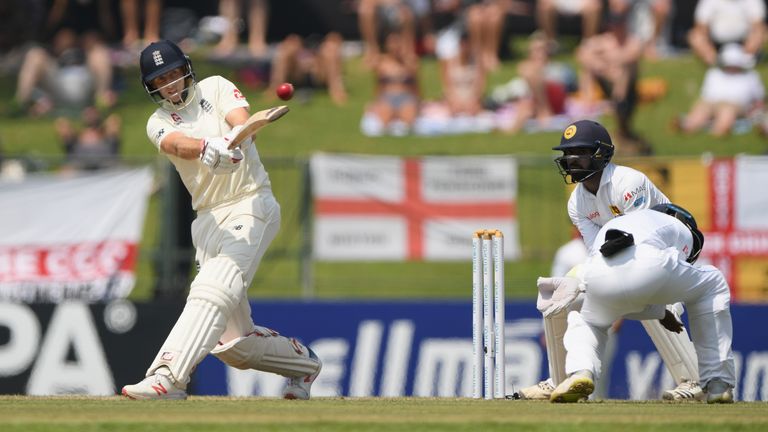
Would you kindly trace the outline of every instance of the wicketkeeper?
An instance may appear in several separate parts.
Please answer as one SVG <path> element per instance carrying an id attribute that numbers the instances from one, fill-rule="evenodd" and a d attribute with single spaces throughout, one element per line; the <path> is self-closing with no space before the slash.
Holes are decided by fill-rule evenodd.
<path id="1" fill-rule="evenodd" d="M 573 123 L 565 129 L 559 145 L 552 149 L 564 152 L 555 162 L 566 183 L 577 184 L 569 199 L 567 207 L 570 219 L 580 232 L 589 251 L 593 252 L 601 246 L 596 241 L 598 232 L 602 226 L 615 218 L 659 204 L 668 203 L 669 199 L 642 173 L 631 168 L 613 164 L 614 145 L 608 132 L 601 124 L 590 120 L 581 120 Z M 643 325 L 677 384 L 677 388 L 664 391 L 662 397 L 668 400 L 701 400 L 705 397 L 699 384 L 699 374 L 694 347 L 684 327 L 680 333 L 669 332 L 656 320 L 643 320 Z M 551 378 L 536 385 L 521 389 L 518 393 L 523 399 L 549 399 L 555 387 L 565 379 L 565 349 L 562 341 L 566 326 L 566 311 L 544 317 L 544 325 Z M 539 304 L 542 311 L 547 308 L 552 292 L 540 285 Z M 669 310 L 678 315 L 683 311 L 682 305 L 668 305 Z M 580 302 L 576 302 L 571 309 L 578 309 Z M 617 287 L 623 282 L 616 280 Z"/>
<path id="2" fill-rule="evenodd" d="M 272 193 L 269 179 L 252 139 L 242 143 L 239 148 L 228 149 L 229 143 L 249 117 L 248 102 L 234 84 L 220 76 L 213 76 L 197 82 L 190 60 L 173 42 L 159 41 L 148 45 L 140 55 L 141 78 L 147 93 L 159 106 L 146 124 L 149 140 L 173 163 L 190 194 L 197 217 L 191 227 L 199 270 L 191 285 L 184 309 L 141 382 L 123 387 L 122 394 L 132 399 L 183 399 L 187 397 L 186 388 L 195 367 L 209 352 L 234 368 L 272 372 L 290 378 L 283 394 L 286 399 L 309 399 L 311 386 L 321 369 L 321 362 L 312 350 L 292 338 L 285 337 L 272 330 L 253 324 L 247 290 L 269 245 L 278 232 L 281 220 L 280 207 Z"/>
<path id="3" fill-rule="evenodd" d="M 680 206 L 667 203 L 634 212 L 607 222 L 597 234 L 597 242 L 600 246 L 583 265 L 577 277 L 553 278 L 550 282 L 556 287 L 550 307 L 544 312 L 545 316 L 568 310 L 577 297 L 584 296 L 581 309 L 568 312 L 564 341 L 566 350 L 565 371 L 568 377 L 553 390 L 550 400 L 554 402 L 575 402 L 586 399 L 594 390 L 594 380 L 601 372 L 601 358 L 610 325 L 620 318 L 653 320 L 661 323 L 668 332 L 679 333 L 685 327 L 664 305 L 682 301 L 688 311 L 690 326 L 703 388 L 708 403 L 733 403 L 733 392 L 736 382 L 735 365 L 732 349 L 732 324 L 730 310 L 730 289 L 722 273 L 711 265 L 694 265 L 705 241 L 693 216 Z"/>

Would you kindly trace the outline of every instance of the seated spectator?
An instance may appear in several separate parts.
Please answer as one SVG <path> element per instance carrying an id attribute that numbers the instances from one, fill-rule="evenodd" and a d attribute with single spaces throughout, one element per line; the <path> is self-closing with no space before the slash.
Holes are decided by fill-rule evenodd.
<path id="1" fill-rule="evenodd" d="M 672 0 L 609 0 L 608 4 L 609 14 L 616 15 L 631 15 L 635 14 L 648 13 L 652 19 L 652 27 L 648 36 L 649 43 L 646 45 L 645 54 L 646 58 L 654 59 L 658 57 L 657 47 L 666 45 L 666 41 L 662 41 L 662 33 L 669 20 L 672 9 Z"/>
<path id="2" fill-rule="evenodd" d="M 443 88 L 444 100 L 452 115 L 465 115 L 474 116 L 482 110 L 482 100 L 485 89 L 487 75 L 478 51 L 473 51 L 467 33 L 462 33 L 460 40 L 458 53 L 454 57 L 441 61 L 441 79 Z"/>
<path id="3" fill-rule="evenodd" d="M 626 154 L 650 154 L 652 150 L 647 142 L 633 131 L 631 121 L 638 101 L 637 88 L 640 61 L 645 50 L 646 42 L 636 35 L 631 33 L 628 24 L 627 15 L 623 16 L 612 16 L 605 31 L 582 42 L 577 51 L 577 61 L 581 70 L 579 90 L 583 99 L 587 101 L 596 101 L 600 98 L 596 95 L 599 91 L 593 86 L 597 83 L 605 96 L 609 99 L 617 121 L 618 133 L 615 140 L 621 144 L 616 147 Z"/>
<path id="4" fill-rule="evenodd" d="M 111 1 L 65 0 L 53 0 L 46 21 L 47 34 L 54 40 L 52 53 L 55 58 L 58 54 L 55 41 L 63 31 L 71 34 L 70 44 L 79 47 L 85 54 L 86 64 L 93 77 L 96 104 L 103 108 L 111 108 L 117 101 L 117 94 L 112 90 L 113 78 L 113 66 L 107 42 L 116 40 L 116 23 Z"/>
<path id="5" fill-rule="evenodd" d="M 505 19 L 508 14 L 527 14 L 529 8 L 525 2 L 516 0 L 483 0 L 468 6 L 466 10 L 466 23 L 473 50 L 480 53 L 483 64 L 486 70 L 495 71 L 500 65 L 499 51 Z"/>
<path id="6" fill-rule="evenodd" d="M 567 15 L 571 16 L 580 15 L 582 18 L 581 31 L 582 29 L 582 40 L 597 34 L 600 24 L 600 20 L 602 12 L 602 0 L 537 0 L 537 21 L 539 29 L 543 31 L 547 38 L 550 49 L 557 48 L 557 20 L 559 15 Z"/>
<path id="7" fill-rule="evenodd" d="M 268 48 L 266 36 L 269 13 L 269 4 L 267 0 L 245 0 L 247 5 L 248 51 L 255 57 L 261 57 L 267 54 Z M 228 24 L 227 28 L 215 50 L 218 55 L 225 56 L 232 54 L 238 46 L 241 27 L 240 18 L 243 14 L 242 12 L 243 0 L 219 0 L 219 14 L 227 19 Z"/>
<path id="8" fill-rule="evenodd" d="M 694 53 L 708 66 L 716 65 L 720 47 L 728 43 L 738 43 L 742 45 L 746 53 L 756 55 L 764 43 L 765 35 L 765 26 L 766 8 L 763 0 L 700 0 L 696 6 L 694 14 L 694 26 L 688 35 L 688 42 Z"/>
<path id="9" fill-rule="evenodd" d="M 54 124 L 57 136 L 61 140 L 66 156 L 64 171 L 90 171 L 109 167 L 117 165 L 120 147 L 120 139 L 121 121 L 118 115 L 113 114 L 104 119 L 96 108 L 90 107 L 83 110 L 82 115 L 82 128 L 78 129 L 67 118 L 58 118 Z"/>
<path id="10" fill-rule="evenodd" d="M 120 0 L 120 6 L 122 18 L 123 30 L 123 35 L 122 42 L 124 47 L 129 48 L 143 48 L 143 46 L 160 39 L 160 25 L 163 2 L 163 0 L 146 0 L 142 9 L 140 0 Z M 140 30 L 141 26 L 140 10 L 144 10 L 143 31 L 143 36 Z"/>
<path id="11" fill-rule="evenodd" d="M 310 90 L 321 87 L 326 87 L 332 101 L 337 105 L 343 105 L 347 99 L 347 95 L 342 77 L 341 38 L 340 34 L 333 32 L 322 38 L 316 35 L 303 39 L 297 35 L 290 35 L 278 45 L 272 63 L 269 88 L 266 93 L 269 97 L 274 97 L 276 88 L 284 82 L 290 82 L 296 86 L 298 91 Z"/>
<path id="12" fill-rule="evenodd" d="M 366 65 L 372 67 L 377 63 L 377 58 L 381 51 L 378 41 L 391 31 L 398 31 L 401 35 L 403 48 L 408 56 L 416 56 L 416 31 L 414 5 L 422 7 L 423 0 L 360 0 L 358 7 L 358 23 L 364 46 L 364 60 Z"/>
<path id="13" fill-rule="evenodd" d="M 104 106 L 113 106 L 117 97 L 110 88 L 112 75 L 108 52 L 105 46 L 98 45 L 95 41 L 79 39 L 71 29 L 62 29 L 54 37 L 50 51 L 40 47 L 33 47 L 26 53 L 18 76 L 16 93 L 14 102 L 18 114 L 43 115 L 48 113 L 54 108 L 78 112 L 95 101 Z"/>
<path id="14" fill-rule="evenodd" d="M 688 133 L 709 129 L 710 133 L 715 136 L 724 136 L 731 132 L 738 119 L 743 119 L 759 112 L 763 105 L 765 90 L 759 74 L 754 68 L 755 64 L 755 57 L 745 52 L 740 44 L 726 44 L 721 51 L 719 64 L 710 68 L 705 75 L 700 96 L 691 109 L 679 122 L 678 126 L 681 131 Z"/>
<path id="15" fill-rule="evenodd" d="M 548 79 L 547 69 L 550 64 L 549 48 L 546 36 L 540 32 L 535 32 L 531 36 L 528 48 L 528 56 L 519 63 L 517 68 L 518 74 L 527 84 L 527 95 L 518 100 L 515 120 L 505 132 L 513 133 L 522 129 L 528 120 L 535 120 L 539 128 L 544 129 L 552 122 L 554 114 L 563 114 L 566 91 L 565 84 Z"/>
<path id="16" fill-rule="evenodd" d="M 379 129 L 395 135 L 405 135 L 411 131 L 418 115 L 421 97 L 419 88 L 418 75 L 419 64 L 417 59 L 409 53 L 409 47 L 404 46 L 404 36 L 396 31 L 384 36 L 374 68 L 374 72 L 376 83 L 375 100 L 366 108 L 378 125 L 372 129 Z"/>

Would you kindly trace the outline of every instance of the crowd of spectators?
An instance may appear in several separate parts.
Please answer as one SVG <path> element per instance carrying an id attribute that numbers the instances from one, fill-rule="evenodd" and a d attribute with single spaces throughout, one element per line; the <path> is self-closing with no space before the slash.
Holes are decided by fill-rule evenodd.
<path id="1" fill-rule="evenodd" d="M 362 112 L 361 130 L 368 135 L 501 131 L 512 134 L 558 129 L 573 116 L 614 115 L 620 151 L 635 154 L 652 154 L 653 148 L 633 127 L 633 114 L 644 95 L 638 93 L 642 65 L 671 53 L 670 26 L 678 12 L 672 0 L 339 0 L 333 3 L 354 12 L 359 40 L 345 41 L 340 32 L 281 36 L 278 40 L 268 40 L 271 9 L 269 0 L 220 0 L 208 11 L 216 15 L 190 20 L 172 0 L 7 0 L 0 7 L 0 72 L 16 74 L 15 98 L 1 107 L 4 115 L 53 117 L 68 155 L 78 128 L 112 136 L 119 144 L 119 120 L 113 111 L 120 101 L 121 77 L 121 65 L 134 66 L 139 49 L 158 38 L 172 38 L 190 52 L 203 47 L 209 60 L 237 56 L 266 64 L 266 75 L 258 82 L 268 99 L 281 82 L 294 82 L 301 101 L 307 101 L 316 91 L 326 91 L 334 105 L 345 106 L 350 93 L 344 78 L 344 56 L 352 52 L 344 47 L 358 43 L 362 67 L 371 74 L 375 95 Z M 691 109 L 671 122 L 680 133 L 708 132 L 720 136 L 743 130 L 745 125 L 763 118 L 763 84 L 755 69 L 765 41 L 765 4 L 763 0 L 698 0 L 685 45 L 708 70 L 697 99 L 691 101 Z M 507 85 L 489 89 L 488 80 L 511 55 L 518 63 Z M 443 92 L 438 100 L 426 100 L 419 84 L 422 79 L 439 80 Z M 436 58 L 439 76 L 426 77 L 421 74 L 421 63 L 425 57 Z M 97 139 L 106 155 L 120 151 L 111 139 Z M 521 19 L 535 25 L 529 35 L 512 28 Z M 112 125 L 93 129 L 94 120 Z M 724 85 L 738 90 L 722 92 Z"/>

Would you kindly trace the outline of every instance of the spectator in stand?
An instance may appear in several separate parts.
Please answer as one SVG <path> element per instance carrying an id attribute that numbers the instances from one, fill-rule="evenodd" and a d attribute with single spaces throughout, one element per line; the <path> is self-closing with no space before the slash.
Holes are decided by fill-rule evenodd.
<path id="1" fill-rule="evenodd" d="M 479 0 L 467 7 L 466 12 L 466 21 L 470 39 L 473 49 L 481 54 L 484 67 L 491 72 L 498 69 L 500 63 L 499 52 L 505 19 L 508 14 L 527 14 L 529 8 L 525 2 L 517 0 Z"/>
<path id="2" fill-rule="evenodd" d="M 143 37 L 140 28 L 140 6 L 141 0 L 120 0 L 120 7 L 122 16 L 123 32 L 122 42 L 124 47 L 139 49 L 145 45 L 160 39 L 160 23 L 163 4 L 163 0 L 145 0 L 143 9 L 144 13 L 143 30 Z"/>
<path id="3" fill-rule="evenodd" d="M 269 47 L 267 43 L 266 36 L 269 13 L 269 4 L 267 0 L 244 0 L 248 3 L 247 10 L 248 44 L 247 44 L 250 54 L 256 57 L 262 57 L 267 54 Z M 239 18 L 242 14 L 243 0 L 219 0 L 219 14 L 227 19 L 229 24 L 226 31 L 215 49 L 218 55 L 224 56 L 232 54 L 237 48 L 239 41 L 239 34 L 242 25 Z"/>
<path id="4" fill-rule="evenodd" d="M 109 65 L 108 52 L 104 46 L 91 47 L 94 51 L 89 58 L 87 52 L 79 42 L 76 34 L 71 29 L 62 29 L 54 36 L 50 51 L 38 46 L 30 48 L 25 55 L 18 75 L 16 93 L 11 114 L 39 116 L 47 114 L 55 108 L 62 111 L 77 112 L 99 100 L 104 105 L 114 104 L 114 95 L 109 88 L 103 89 L 106 79 L 104 75 L 111 75 L 111 66 L 108 74 L 106 69 Z"/>
<path id="5" fill-rule="evenodd" d="M 55 129 L 58 137 L 62 143 L 66 156 L 65 171 L 75 170 L 84 171 L 96 170 L 117 165 L 119 155 L 121 122 L 120 117 L 116 114 L 111 114 L 105 120 L 99 111 L 92 106 L 82 111 L 82 128 L 78 129 L 68 118 L 58 118 L 55 122 Z"/>
<path id="6" fill-rule="evenodd" d="M 425 2 L 421 0 L 360 0 L 358 7 L 358 23 L 364 46 L 364 61 L 367 66 L 374 67 L 378 62 L 377 57 L 382 53 L 379 41 L 392 31 L 399 31 L 403 51 L 405 56 L 416 56 L 416 16 L 415 9 L 421 13 Z"/>
<path id="7" fill-rule="evenodd" d="M 337 105 L 342 105 L 348 100 L 342 76 L 343 68 L 341 54 L 342 38 L 340 34 L 333 32 L 321 38 L 315 34 L 303 40 L 300 36 L 294 34 L 290 35 L 278 45 L 275 54 L 272 64 L 269 89 L 265 94 L 272 98 L 278 86 L 285 82 L 292 82 L 300 91 L 314 89 L 322 86 L 327 87 L 330 98 Z"/>
<path id="8" fill-rule="evenodd" d="M 651 30 L 650 40 L 645 49 L 645 57 L 653 59 L 658 57 L 657 47 L 663 43 L 662 38 L 662 33 L 670 17 L 673 5 L 671 0 L 608 0 L 609 13 L 613 15 L 629 15 L 635 13 L 642 13 L 646 8 L 653 20 L 653 26 Z"/>
<path id="9" fill-rule="evenodd" d="M 758 54 L 765 40 L 765 29 L 766 7 L 763 0 L 699 0 L 694 13 L 694 26 L 688 35 L 688 41 L 694 53 L 708 66 L 715 66 L 717 62 L 719 49 L 726 43 L 738 43 L 742 45 L 746 53 L 754 55 Z"/>
<path id="10" fill-rule="evenodd" d="M 113 78 L 113 68 L 106 42 L 112 40 L 116 40 L 116 24 L 110 2 L 105 0 L 54 0 L 47 18 L 46 26 L 49 35 L 57 35 L 61 30 L 66 29 L 73 32 L 76 37 L 75 44 L 84 51 L 88 68 L 93 75 L 95 88 L 95 96 L 97 105 L 104 108 L 111 108 L 117 101 L 117 94 L 112 90 Z"/>
<path id="11" fill-rule="evenodd" d="M 581 27 L 583 40 L 597 34 L 600 26 L 600 22 L 602 11 L 602 0 L 537 0 L 537 22 L 540 30 L 542 30 L 547 37 L 549 46 L 551 50 L 555 50 L 558 46 L 556 29 L 558 16 L 563 15 L 580 15 L 582 19 Z"/>
<path id="12" fill-rule="evenodd" d="M 639 72 L 640 61 L 643 55 L 647 42 L 630 31 L 626 15 L 612 15 L 605 31 L 582 42 L 577 50 L 577 61 L 581 69 L 581 74 L 579 87 L 586 101 L 597 101 L 595 82 L 610 100 L 617 122 L 618 131 L 617 140 L 620 144 L 617 148 L 626 154 L 651 154 L 652 150 L 649 144 L 632 130 L 631 122 L 638 100 L 636 88 Z"/>
<path id="13" fill-rule="evenodd" d="M 515 118 L 511 126 L 505 132 L 514 133 L 522 129 L 528 120 L 535 120 L 540 129 L 547 129 L 555 114 L 563 114 L 565 107 L 566 88 L 563 83 L 554 82 L 548 79 L 547 68 L 550 64 L 550 58 L 547 38 L 542 32 L 538 31 L 531 35 L 528 48 L 528 56 L 519 63 L 517 69 L 519 76 L 524 79 L 528 89 L 528 95 L 518 101 Z"/>
<path id="14" fill-rule="evenodd" d="M 734 43 L 724 45 L 721 50 L 720 59 L 717 66 L 710 67 L 705 76 L 699 98 L 693 105 L 689 113 L 679 120 L 678 128 L 685 133 L 692 133 L 709 128 L 710 133 L 715 136 L 724 136 L 731 132 L 738 119 L 745 119 L 762 110 L 765 91 L 760 75 L 754 68 L 755 64 L 755 59 L 754 55 L 746 53 L 741 45 Z"/>
<path id="15" fill-rule="evenodd" d="M 418 73 L 419 67 L 418 58 L 410 54 L 410 47 L 404 45 L 405 36 L 398 32 L 392 32 L 383 36 L 376 62 L 373 69 L 376 82 L 375 99 L 366 109 L 367 113 L 371 114 L 377 123 L 372 129 L 381 130 L 396 136 L 406 135 L 411 131 L 419 113 L 420 102 L 421 98 L 418 79 Z"/>
<path id="16" fill-rule="evenodd" d="M 485 89 L 487 74 L 478 51 L 472 49 L 467 32 L 461 34 L 459 49 L 457 55 L 441 62 L 441 78 L 443 89 L 444 99 L 452 115 L 466 115 L 473 116 L 478 114 L 482 109 L 482 100 Z"/>

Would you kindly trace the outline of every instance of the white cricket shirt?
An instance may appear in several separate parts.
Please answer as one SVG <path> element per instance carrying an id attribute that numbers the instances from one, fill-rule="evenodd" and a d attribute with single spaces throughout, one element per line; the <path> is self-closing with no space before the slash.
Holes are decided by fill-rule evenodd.
<path id="1" fill-rule="evenodd" d="M 674 248 L 678 250 L 681 259 L 687 259 L 692 250 L 693 238 L 689 229 L 680 221 L 674 217 L 651 209 L 644 209 L 613 219 L 605 224 L 599 231 L 596 237 L 596 244 L 600 245 L 604 244 L 606 232 L 611 229 L 616 229 L 633 234 L 634 245 L 649 245 L 662 250 L 670 248 Z M 598 253 L 599 247 L 591 255 Z"/>
<path id="2" fill-rule="evenodd" d="M 710 35 L 717 43 L 734 42 L 746 38 L 753 23 L 764 21 L 766 13 L 766 8 L 763 0 L 700 0 L 697 5 L 694 14 L 695 23 L 707 25 L 710 31 Z"/>
<path id="3" fill-rule="evenodd" d="M 601 227 L 614 218 L 634 211 L 651 207 L 657 204 L 668 203 L 669 199 L 642 173 L 634 169 L 609 163 L 602 172 L 599 188 L 595 195 L 588 191 L 580 182 L 573 191 L 568 202 L 568 213 L 572 222 L 578 229 L 591 253 L 603 243 L 595 243 L 597 234 Z"/>
<path id="4" fill-rule="evenodd" d="M 149 119 L 147 125 L 147 133 L 149 138 L 159 150 L 163 138 L 172 132 L 178 131 L 192 138 L 219 137 L 224 135 L 232 129 L 225 120 L 225 115 L 235 108 L 250 106 L 245 98 L 233 83 L 220 76 L 211 76 L 197 83 L 193 102 L 178 111 L 168 111 L 159 107 Z M 263 188 L 271 188 L 269 179 L 252 139 L 241 144 L 244 157 L 238 169 L 233 174 L 215 175 L 198 159 L 185 160 L 174 155 L 165 154 L 176 168 L 192 199 L 192 207 L 197 211 L 208 210 L 217 206 L 234 202 Z"/>

